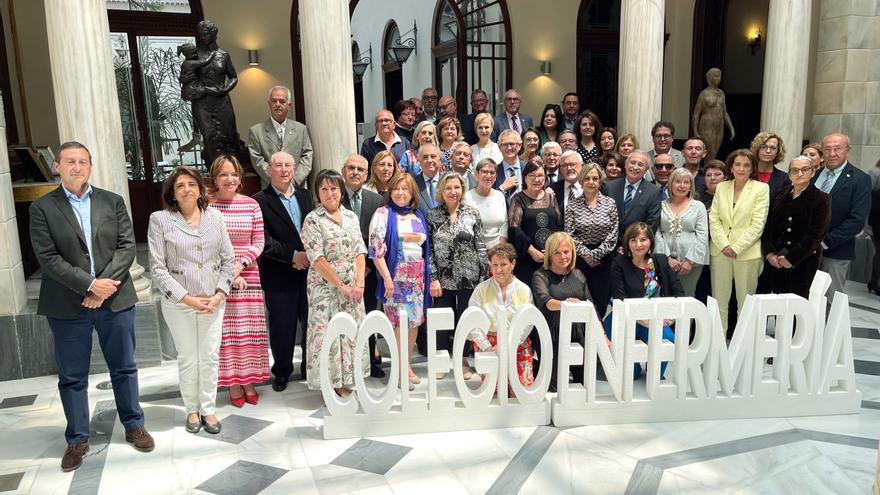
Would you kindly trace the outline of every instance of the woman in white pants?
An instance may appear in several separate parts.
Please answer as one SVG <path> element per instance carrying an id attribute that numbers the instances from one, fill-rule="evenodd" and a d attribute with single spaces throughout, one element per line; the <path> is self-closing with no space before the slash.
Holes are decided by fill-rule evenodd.
<path id="1" fill-rule="evenodd" d="M 221 426 L 215 415 L 216 390 L 218 375 L 219 351 L 225 298 L 230 289 L 233 277 L 234 251 L 220 212 L 208 208 L 207 194 L 201 176 L 191 168 L 180 165 L 164 180 L 162 196 L 167 208 L 151 214 L 148 235 L 150 254 L 150 267 L 154 282 L 163 296 L 161 301 L 162 313 L 172 333 L 177 351 L 181 397 L 187 412 L 186 431 L 196 434 L 203 426 L 208 433 L 220 433 Z"/>

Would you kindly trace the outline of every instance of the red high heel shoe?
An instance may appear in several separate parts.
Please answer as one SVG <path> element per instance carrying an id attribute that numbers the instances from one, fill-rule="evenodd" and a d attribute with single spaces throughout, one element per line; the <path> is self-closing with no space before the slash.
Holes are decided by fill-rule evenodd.
<path id="1" fill-rule="evenodd" d="M 245 393 L 244 398 L 245 402 L 252 405 L 256 405 L 258 402 L 259 398 L 259 394 L 255 391 L 256 392 L 252 395 Z"/>
<path id="2" fill-rule="evenodd" d="M 246 400 L 245 396 L 242 388 L 242 395 L 238 397 L 233 397 L 231 393 L 231 388 L 229 391 L 229 400 L 232 405 L 238 408 L 242 408 Z"/>

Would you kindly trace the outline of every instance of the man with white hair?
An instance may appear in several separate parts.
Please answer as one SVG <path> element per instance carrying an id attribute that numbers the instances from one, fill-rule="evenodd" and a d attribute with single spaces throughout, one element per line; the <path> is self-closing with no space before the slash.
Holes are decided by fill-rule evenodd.
<path id="1" fill-rule="evenodd" d="M 608 182 L 606 186 L 608 195 L 616 201 L 619 218 L 619 251 L 624 232 L 629 225 L 638 222 L 645 222 L 655 233 L 659 227 L 661 208 L 660 199 L 661 191 L 658 186 L 645 179 L 645 175 L 648 170 L 649 158 L 647 153 L 643 150 L 634 150 L 628 155 L 625 165 L 625 176 Z"/>
<path id="2" fill-rule="evenodd" d="M 582 188 L 577 179 L 583 165 L 583 159 L 577 151 L 569 150 L 561 154 L 559 170 L 563 180 L 558 180 L 550 186 L 554 192 L 560 207 L 560 223 L 564 225 L 565 209 L 570 203 L 583 194 Z"/>
<path id="3" fill-rule="evenodd" d="M 541 151 L 542 164 L 543 164 L 545 171 L 545 184 L 547 187 L 557 182 L 561 175 L 561 171 L 559 169 L 562 152 L 561 146 L 556 141 L 548 141 L 542 146 Z"/>
<path id="4" fill-rule="evenodd" d="M 280 150 L 286 152 L 294 158 L 296 165 L 296 170 L 293 180 L 298 187 L 308 188 L 308 179 L 312 166 L 313 149 L 306 126 L 288 117 L 291 104 L 290 90 L 283 86 L 275 86 L 270 89 L 268 104 L 270 111 L 270 116 L 266 120 L 251 127 L 248 136 L 248 148 L 253 167 L 261 179 L 261 187 L 266 188 L 270 181 L 267 169 L 272 155 Z"/>
<path id="5" fill-rule="evenodd" d="M 522 141 L 520 134 L 510 129 L 502 131 L 499 137 L 498 144 L 502 154 L 503 159 L 497 166 L 497 173 L 494 188 L 498 189 L 505 194 L 508 204 L 513 194 L 522 190 L 522 170 L 525 164 L 520 161 L 519 157 Z"/>

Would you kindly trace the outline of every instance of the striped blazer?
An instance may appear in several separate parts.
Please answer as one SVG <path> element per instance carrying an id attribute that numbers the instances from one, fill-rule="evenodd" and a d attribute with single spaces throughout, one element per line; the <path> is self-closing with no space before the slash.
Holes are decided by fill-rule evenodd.
<path id="1" fill-rule="evenodd" d="M 150 270 L 154 282 L 161 293 L 170 300 L 179 301 L 186 295 L 199 296 L 211 296 L 219 289 L 228 294 L 231 288 L 234 260 L 234 250 L 226 230 L 222 214 L 214 209 L 210 208 L 202 212 L 199 226 L 195 229 L 191 228 L 180 213 L 167 210 L 154 211 L 149 218 L 148 241 L 150 256 Z"/>

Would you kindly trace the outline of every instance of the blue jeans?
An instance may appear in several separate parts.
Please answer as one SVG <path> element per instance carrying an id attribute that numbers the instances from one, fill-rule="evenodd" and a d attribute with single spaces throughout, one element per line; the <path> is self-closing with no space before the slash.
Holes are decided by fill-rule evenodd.
<path id="1" fill-rule="evenodd" d="M 635 336 L 640 340 L 647 343 L 649 333 L 648 328 L 643 325 L 636 323 Z M 606 335 L 610 340 L 612 337 L 612 322 L 613 314 L 609 314 L 603 321 L 603 325 Z M 675 340 L 675 336 L 674 332 L 670 326 L 664 324 L 662 331 L 662 339 L 674 342 Z M 638 379 L 641 375 L 642 371 L 640 363 L 634 363 L 634 379 Z M 668 362 L 661 362 L 661 379 L 663 378 Z"/>
<path id="2" fill-rule="evenodd" d="M 78 443 L 89 440 L 89 409 L 87 392 L 92 344 L 92 330 L 96 330 L 105 360 L 109 369 L 117 411 L 121 422 L 127 431 L 144 425 L 144 415 L 139 403 L 137 368 L 134 356 L 135 345 L 134 326 L 135 308 L 133 306 L 117 313 L 103 308 L 94 309 L 82 308 L 77 319 L 61 319 L 46 317 L 53 335 L 54 346 L 59 378 L 58 387 L 67 423 L 65 436 L 68 443 Z"/>

